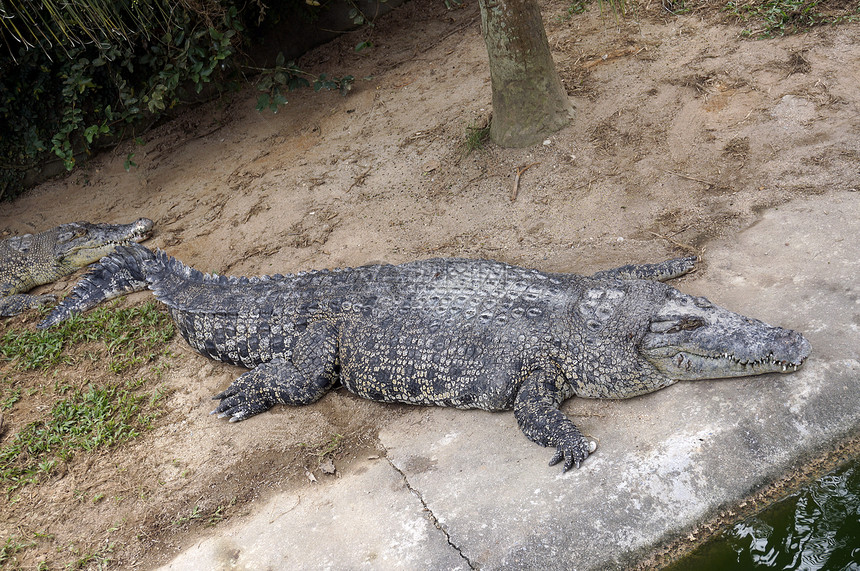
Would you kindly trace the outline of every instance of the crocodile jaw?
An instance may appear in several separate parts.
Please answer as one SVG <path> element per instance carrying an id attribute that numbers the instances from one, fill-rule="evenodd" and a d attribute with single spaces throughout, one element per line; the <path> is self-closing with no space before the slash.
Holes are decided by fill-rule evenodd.
<path id="1" fill-rule="evenodd" d="M 769 373 L 785 373 L 797 371 L 809 354 L 811 347 L 806 339 L 800 336 L 797 357 L 789 360 L 779 358 L 770 353 L 757 360 L 750 360 L 728 353 L 717 355 L 704 355 L 682 350 L 668 350 L 659 355 L 652 351 L 646 354 L 646 358 L 656 367 L 668 377 L 674 380 L 689 380 L 712 379 L 755 375 Z M 796 331 L 788 331 L 798 335 Z"/>
<path id="2" fill-rule="evenodd" d="M 717 307 L 704 298 L 696 298 L 672 291 L 663 306 L 652 319 L 639 347 L 641 354 L 666 376 L 674 380 L 690 380 L 724 378 L 771 373 L 784 373 L 796 371 L 811 353 L 810 342 L 798 332 L 769 325 Z"/>
<path id="3" fill-rule="evenodd" d="M 97 261 L 114 250 L 116 246 L 145 240 L 150 237 L 152 228 L 154 224 L 152 220 L 145 218 L 141 218 L 131 224 L 91 224 L 82 222 L 67 224 L 60 227 L 55 252 L 60 264 L 77 268 Z"/>

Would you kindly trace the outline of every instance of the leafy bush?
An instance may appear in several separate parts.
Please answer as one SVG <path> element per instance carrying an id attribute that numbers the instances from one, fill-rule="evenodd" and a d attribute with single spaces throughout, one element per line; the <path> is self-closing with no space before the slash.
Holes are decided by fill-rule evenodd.
<path id="1" fill-rule="evenodd" d="M 56 155 L 70 171 L 82 155 L 140 131 L 177 104 L 195 99 L 207 85 L 217 92 L 237 87 L 242 71 L 261 71 L 253 68 L 238 69 L 242 47 L 248 43 L 246 30 L 258 28 L 268 11 L 260 1 L 233 0 L 134 0 L 66 2 L 48 0 L 0 6 L 0 38 L 7 49 L 0 48 L 0 200 L 19 194 L 26 173 Z M 282 91 L 310 84 L 301 71 L 280 59 L 277 68 L 261 76 L 261 107 L 275 110 L 285 100 Z M 316 88 L 348 90 L 353 78 L 323 78 L 311 78 Z M 279 19 L 289 10 L 306 12 L 311 7 L 303 0 L 293 0 L 277 14 Z"/>
<path id="2" fill-rule="evenodd" d="M 164 0 L 115 3 L 115 9 L 98 22 L 96 16 L 84 17 L 67 12 L 79 4 L 98 6 L 97 2 L 63 4 L 58 8 L 49 2 L 31 3 L 10 17 L 4 17 L 0 35 L 10 49 L 0 57 L 0 131 L 5 135 L 0 143 L 0 198 L 15 194 L 25 172 L 45 160 L 47 152 L 57 155 L 69 171 L 76 165 L 76 154 L 89 151 L 97 142 L 124 136 L 134 126 L 144 124 L 185 98 L 188 86 L 199 93 L 206 83 L 216 80 L 224 86 L 223 64 L 234 55 L 247 17 L 232 0 L 202 2 L 195 12 L 183 1 L 172 7 Z M 152 12 L 147 18 L 139 15 L 146 7 Z M 36 24 L 23 29 L 28 17 Z"/>

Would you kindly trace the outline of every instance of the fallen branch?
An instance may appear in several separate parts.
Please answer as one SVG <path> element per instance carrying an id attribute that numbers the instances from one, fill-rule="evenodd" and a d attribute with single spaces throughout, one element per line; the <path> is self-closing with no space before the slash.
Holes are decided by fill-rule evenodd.
<path id="1" fill-rule="evenodd" d="M 656 237 L 660 238 L 669 242 L 677 247 L 693 252 L 698 252 L 698 249 L 688 244 L 677 241 L 670 237 L 651 231 L 649 233 Z"/>
<path id="2" fill-rule="evenodd" d="M 517 198 L 518 193 L 519 189 L 519 185 L 521 176 L 524 172 L 533 166 L 539 165 L 539 162 L 535 162 L 527 165 L 518 166 L 513 187 L 510 197 L 511 202 L 514 202 Z"/>
<path id="3" fill-rule="evenodd" d="M 647 48 L 634 45 L 603 54 L 595 59 L 587 62 L 582 65 L 582 69 L 587 69 L 611 60 L 630 55 L 636 55 L 645 50 Z"/>
<path id="4" fill-rule="evenodd" d="M 717 187 L 721 186 L 717 183 L 699 178 L 677 171 L 668 170 L 664 172 L 686 179 L 705 184 L 713 187 Z"/>

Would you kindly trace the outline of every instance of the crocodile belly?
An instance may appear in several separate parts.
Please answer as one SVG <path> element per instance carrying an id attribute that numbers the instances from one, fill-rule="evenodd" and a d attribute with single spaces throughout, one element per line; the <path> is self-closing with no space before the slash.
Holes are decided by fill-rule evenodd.
<path id="1" fill-rule="evenodd" d="M 450 331 L 411 337 L 400 332 L 366 329 L 362 333 L 342 337 L 339 347 L 342 384 L 350 391 L 364 398 L 377 401 L 491 410 L 506 410 L 512 408 L 517 363 L 511 359 L 500 363 L 499 352 L 474 339 L 459 337 Z"/>

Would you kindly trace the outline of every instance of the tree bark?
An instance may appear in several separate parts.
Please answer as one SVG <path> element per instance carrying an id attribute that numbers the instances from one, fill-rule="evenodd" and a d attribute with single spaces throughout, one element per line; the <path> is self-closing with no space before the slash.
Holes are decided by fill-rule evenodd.
<path id="1" fill-rule="evenodd" d="M 569 124 L 573 114 L 573 108 L 554 66 L 540 12 L 536 0 L 479 0 L 482 20 L 482 33 L 488 50 L 492 89 L 493 114 L 490 129 L 490 137 L 496 144 L 506 147 L 522 147 L 532 145 Z"/>

